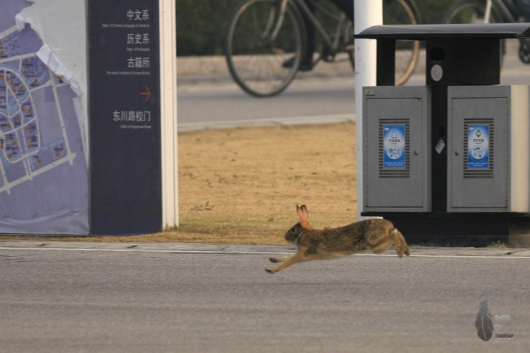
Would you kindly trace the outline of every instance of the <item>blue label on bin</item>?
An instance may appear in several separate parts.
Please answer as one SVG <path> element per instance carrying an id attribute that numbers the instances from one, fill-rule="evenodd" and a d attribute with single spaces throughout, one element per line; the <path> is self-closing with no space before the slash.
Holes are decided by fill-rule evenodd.
<path id="1" fill-rule="evenodd" d="M 470 125 L 468 129 L 468 133 L 467 137 L 468 141 L 468 159 L 467 168 L 489 168 L 489 125 Z"/>
<path id="2" fill-rule="evenodd" d="M 383 125 L 383 168 L 406 168 L 405 138 L 405 125 Z"/>

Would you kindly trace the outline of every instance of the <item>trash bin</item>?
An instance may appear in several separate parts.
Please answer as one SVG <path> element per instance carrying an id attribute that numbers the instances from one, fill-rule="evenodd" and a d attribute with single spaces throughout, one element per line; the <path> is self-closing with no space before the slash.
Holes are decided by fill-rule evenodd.
<path id="1" fill-rule="evenodd" d="M 366 216 L 381 216 L 393 221 L 412 243 L 446 243 L 462 245 L 485 245 L 499 241 L 508 241 L 511 234 L 530 233 L 530 161 L 529 86 L 500 86 L 501 49 L 502 39 L 530 37 L 530 23 L 511 24 L 373 26 L 360 33 L 355 38 L 377 39 L 377 86 L 363 88 L 363 158 L 364 196 L 361 215 Z M 399 40 L 425 40 L 426 60 L 425 86 L 394 87 L 395 41 Z"/>

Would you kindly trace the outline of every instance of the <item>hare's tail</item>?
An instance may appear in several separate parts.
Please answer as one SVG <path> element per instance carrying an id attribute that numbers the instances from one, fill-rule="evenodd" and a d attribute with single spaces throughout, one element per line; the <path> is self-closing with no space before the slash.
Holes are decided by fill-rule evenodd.
<path id="1" fill-rule="evenodd" d="M 390 232 L 394 240 L 396 252 L 400 258 L 404 255 L 410 256 L 410 251 L 408 246 L 403 235 L 395 228 Z"/>

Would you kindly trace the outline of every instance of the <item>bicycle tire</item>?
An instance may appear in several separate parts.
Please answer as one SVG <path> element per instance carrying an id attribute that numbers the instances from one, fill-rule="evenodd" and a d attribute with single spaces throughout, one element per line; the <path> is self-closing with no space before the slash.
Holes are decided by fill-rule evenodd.
<path id="1" fill-rule="evenodd" d="M 419 41 L 401 40 L 397 40 L 395 53 L 395 85 L 398 86 L 405 84 L 413 73 L 418 61 L 420 45 Z M 383 1 L 383 23 L 386 25 L 411 25 L 420 24 L 421 20 L 419 12 L 414 2 L 403 0 Z"/>
<path id="2" fill-rule="evenodd" d="M 271 37 L 278 20 L 282 0 L 243 0 L 234 10 L 226 30 L 224 41 L 224 52 L 228 68 L 233 79 L 246 93 L 256 97 L 268 97 L 276 95 L 284 91 L 296 76 L 307 41 L 305 31 L 305 26 L 298 10 L 288 1 L 287 6 L 280 30 L 275 38 Z M 288 68 L 283 64 L 294 56 L 294 60 Z"/>
<path id="3" fill-rule="evenodd" d="M 405 84 L 413 73 L 419 59 L 420 41 L 400 40 L 396 40 L 395 73 L 395 85 L 398 86 Z M 383 23 L 386 25 L 412 25 L 421 23 L 421 15 L 414 1 L 408 0 L 385 0 L 383 3 Z M 355 72 L 355 60 L 353 51 L 348 52 L 352 67 Z"/>

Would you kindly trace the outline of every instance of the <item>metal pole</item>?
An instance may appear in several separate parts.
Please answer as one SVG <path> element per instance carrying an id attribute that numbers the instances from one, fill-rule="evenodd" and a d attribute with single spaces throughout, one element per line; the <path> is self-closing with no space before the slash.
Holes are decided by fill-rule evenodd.
<path id="1" fill-rule="evenodd" d="M 355 39 L 355 92 L 356 114 L 356 143 L 357 177 L 357 212 L 358 219 L 361 219 L 360 215 L 363 207 L 363 147 L 363 124 L 362 120 L 363 110 L 362 101 L 363 103 L 362 87 L 376 85 L 376 40 L 368 39 Z M 372 26 L 382 24 L 382 0 L 354 0 L 354 31 L 357 34 Z"/>

